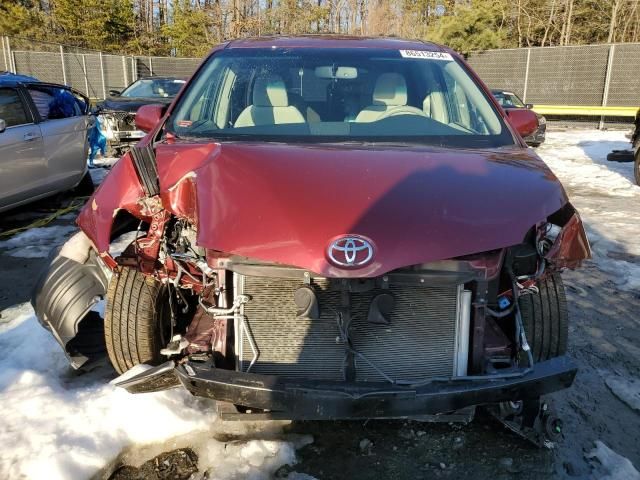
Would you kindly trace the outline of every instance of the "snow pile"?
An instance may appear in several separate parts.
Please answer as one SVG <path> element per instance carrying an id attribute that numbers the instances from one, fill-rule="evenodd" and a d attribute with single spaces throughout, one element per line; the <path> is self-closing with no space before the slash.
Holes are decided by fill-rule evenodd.
<path id="1" fill-rule="evenodd" d="M 16 478 L 37 478 L 73 480 L 90 478 L 114 460 L 122 450 L 133 444 L 165 443 L 177 436 L 208 438 L 201 443 L 201 465 L 215 473 L 209 478 L 266 478 L 283 463 L 295 463 L 295 448 L 310 440 L 304 439 L 300 442 L 250 439 L 230 444 L 210 438 L 215 426 L 212 402 L 194 397 L 181 388 L 158 393 L 133 395 L 108 383 L 115 376 L 109 366 L 99 365 L 90 372 L 82 374 L 71 369 L 59 346 L 50 334 L 37 323 L 30 305 L 22 304 L 2 311 L 0 315 L 0 404 L 2 408 L 2 425 L 0 429 L 0 478 L 8 480 Z"/>
<path id="2" fill-rule="evenodd" d="M 571 202 L 578 210 L 586 226 L 596 265 L 611 276 L 622 288 L 632 290 L 640 287 L 640 242 L 636 241 L 640 225 L 640 218 L 637 214 L 637 206 L 640 202 L 640 187 L 634 184 L 632 163 L 607 162 L 606 157 L 610 151 L 631 147 L 623 131 L 572 130 L 565 132 L 550 132 L 547 136 L 547 142 L 538 149 L 538 153 L 552 169 L 565 186 Z"/>
<path id="3" fill-rule="evenodd" d="M 616 453 L 600 441 L 595 441 L 596 448 L 587 454 L 587 458 L 599 461 L 600 466 L 596 476 L 597 480 L 640 480 L 640 473 L 636 470 L 631 462 L 626 458 Z"/>
<path id="4" fill-rule="evenodd" d="M 574 130 L 569 131 L 549 132 L 545 143 L 536 150 L 570 191 L 575 191 L 579 196 L 613 197 L 618 196 L 631 197 L 639 193 L 633 177 L 633 163 L 626 163 L 610 162 L 606 160 L 607 154 L 614 150 L 630 149 L 631 145 L 624 131 Z"/>
<path id="5" fill-rule="evenodd" d="M 97 168 L 88 169 L 90 174 L 93 182 L 96 186 L 102 183 L 104 179 L 109 172 L 111 167 L 117 162 L 119 158 L 111 157 L 104 157 L 106 158 L 95 159 L 94 163 Z"/>
<path id="6" fill-rule="evenodd" d="M 605 383 L 607 386 L 616 397 L 626 404 L 632 409 L 640 413 L 640 380 L 636 379 L 629 379 L 619 376 L 613 376 L 610 374 L 605 377 Z"/>
<path id="7" fill-rule="evenodd" d="M 207 472 L 205 478 L 212 480 L 237 479 L 269 480 L 279 467 L 286 464 L 291 465 L 296 464 L 296 450 L 313 442 L 312 436 L 290 436 L 289 441 L 283 442 L 279 440 L 262 439 L 245 441 L 241 440 L 233 442 L 222 442 L 214 440 L 209 440 L 200 445 L 196 445 L 194 449 L 199 456 L 199 469 Z M 295 475 L 289 475 L 288 478 L 295 478 Z M 224 462 L 219 461 L 224 458 Z"/>
<path id="8" fill-rule="evenodd" d="M 16 257 L 29 258 L 46 258 L 53 248 L 65 242 L 78 227 L 68 225 L 56 225 L 52 226 L 31 228 L 15 235 L 4 241 L 0 241 L 0 249 L 5 249 L 8 251 L 1 253 Z"/>

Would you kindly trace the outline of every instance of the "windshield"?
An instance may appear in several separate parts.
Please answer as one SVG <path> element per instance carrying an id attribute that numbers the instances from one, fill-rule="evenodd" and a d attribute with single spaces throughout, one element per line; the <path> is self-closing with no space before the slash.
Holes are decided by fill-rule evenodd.
<path id="1" fill-rule="evenodd" d="M 220 140 L 229 139 L 239 140 L 324 142 L 329 141 L 408 142 L 467 147 L 513 145 L 514 139 L 487 97 L 460 63 L 447 53 L 423 51 L 360 49 L 275 48 L 270 50 L 237 48 L 220 51 L 212 56 L 190 85 L 169 119 L 167 129 L 179 137 L 197 137 Z"/>
<path id="2" fill-rule="evenodd" d="M 502 92 L 498 91 L 493 93 L 494 97 L 495 97 L 503 108 L 525 108 L 526 106 L 518 96 L 513 93 L 507 92 Z"/>
<path id="3" fill-rule="evenodd" d="M 132 84 L 123 91 L 119 96 L 126 97 L 141 97 L 145 98 L 164 97 L 175 97 L 185 82 L 185 80 L 177 79 L 140 79 Z"/>

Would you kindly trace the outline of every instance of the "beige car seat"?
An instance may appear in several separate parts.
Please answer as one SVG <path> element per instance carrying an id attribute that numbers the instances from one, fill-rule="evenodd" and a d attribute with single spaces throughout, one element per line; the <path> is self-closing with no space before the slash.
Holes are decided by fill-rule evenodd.
<path id="1" fill-rule="evenodd" d="M 269 77 L 261 77 L 255 80 L 253 91 L 253 104 L 245 108 L 238 117 L 233 127 L 244 127 L 264 125 L 299 123 L 305 123 L 304 117 L 296 107 L 289 105 L 287 92 L 283 80 L 278 75 L 273 75 Z"/>
<path id="2" fill-rule="evenodd" d="M 427 116 L 436 121 L 447 124 L 449 123 L 449 117 L 445 95 L 442 90 L 440 83 L 429 69 L 426 73 L 426 80 L 428 85 L 432 86 L 431 92 L 423 99 L 423 111 Z"/>
<path id="3" fill-rule="evenodd" d="M 423 102 L 423 110 L 426 115 L 436 121 L 447 124 L 449 123 L 448 114 L 444 93 L 440 91 L 431 91 L 425 98 Z"/>
<path id="4" fill-rule="evenodd" d="M 360 111 L 355 120 L 355 122 L 367 123 L 376 121 L 395 108 L 407 105 L 407 89 L 406 82 L 403 76 L 397 73 L 384 73 L 379 76 L 376 82 L 373 94 L 373 104 Z"/>

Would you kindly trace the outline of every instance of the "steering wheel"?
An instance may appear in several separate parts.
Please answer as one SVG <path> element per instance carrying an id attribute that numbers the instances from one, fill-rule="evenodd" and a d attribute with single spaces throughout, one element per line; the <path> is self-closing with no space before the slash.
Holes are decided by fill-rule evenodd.
<path id="1" fill-rule="evenodd" d="M 427 117 L 424 111 L 415 107 L 410 106 L 406 105 L 400 105 L 392 108 L 386 111 L 379 116 L 376 120 L 377 121 L 390 117 L 394 116 L 403 115 L 415 115 L 423 117 Z"/>

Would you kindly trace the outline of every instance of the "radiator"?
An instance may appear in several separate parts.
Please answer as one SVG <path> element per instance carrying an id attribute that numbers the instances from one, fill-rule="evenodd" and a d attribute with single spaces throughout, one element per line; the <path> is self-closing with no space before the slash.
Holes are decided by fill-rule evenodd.
<path id="1" fill-rule="evenodd" d="M 349 334 L 353 348 L 360 354 L 355 356 L 356 381 L 364 382 L 383 381 L 390 379 L 400 382 L 420 382 L 435 377 L 449 377 L 466 374 L 466 363 L 468 348 L 469 311 L 470 295 L 459 285 L 432 286 L 391 284 L 387 290 L 396 300 L 387 325 L 367 322 L 367 315 L 371 299 L 383 290 L 372 290 L 361 293 L 351 293 L 352 319 Z M 304 284 L 299 280 L 242 275 L 236 274 L 236 292 L 252 297 L 235 320 L 237 367 L 241 371 L 282 376 L 294 379 L 345 380 L 345 350 L 336 319 L 341 295 L 328 279 L 313 279 L 313 286 L 320 305 L 320 318 L 315 320 L 297 317 L 293 293 Z"/>

